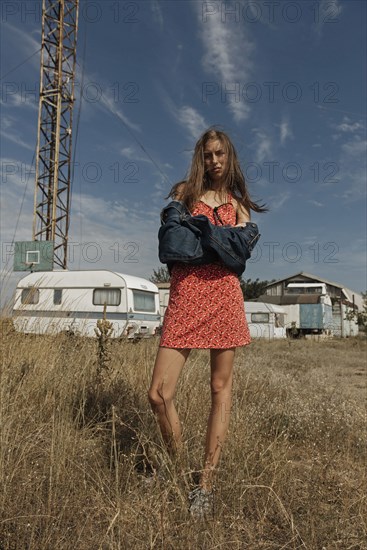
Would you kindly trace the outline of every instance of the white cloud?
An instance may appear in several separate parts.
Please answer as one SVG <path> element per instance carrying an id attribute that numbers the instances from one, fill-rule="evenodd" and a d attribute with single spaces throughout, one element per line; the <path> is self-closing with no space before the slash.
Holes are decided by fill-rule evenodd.
<path id="1" fill-rule="evenodd" d="M 34 149 L 35 148 L 29 145 L 25 142 L 18 136 L 14 134 L 9 132 L 5 132 L 1 131 L 0 135 L 4 138 L 8 140 L 17 145 L 19 145 L 24 148 L 33 151 Z"/>
<path id="2" fill-rule="evenodd" d="M 136 153 L 134 148 L 132 147 L 124 147 L 124 148 L 120 150 L 121 155 L 126 158 L 131 159 L 134 157 L 135 153 Z"/>
<path id="3" fill-rule="evenodd" d="M 270 206 L 272 211 L 274 211 L 278 210 L 290 199 L 292 195 L 288 190 L 287 192 L 283 192 L 280 196 L 270 197 L 268 202 Z"/>
<path id="4" fill-rule="evenodd" d="M 158 1 L 157 0 L 153 0 L 151 4 L 151 8 L 153 15 L 154 21 L 158 23 L 160 29 L 162 32 L 164 25 L 164 20 L 162 10 L 160 5 Z"/>
<path id="5" fill-rule="evenodd" d="M 343 188 L 342 193 L 337 196 L 348 202 L 352 202 L 360 200 L 365 200 L 366 196 L 366 157 L 367 141 L 354 135 L 354 139 L 346 142 L 341 146 L 341 153 L 338 164 L 339 171 L 337 175 L 338 179 L 343 183 Z"/>
<path id="6" fill-rule="evenodd" d="M 18 188 L 17 194 L 19 200 L 19 193 L 21 189 L 24 189 L 24 186 L 31 182 L 34 183 L 35 173 L 35 167 L 28 164 L 9 157 L 3 157 L 0 159 L 1 177 L 1 188 L 3 191 L 5 187 Z"/>
<path id="7" fill-rule="evenodd" d="M 338 126 L 337 125 L 337 129 L 343 132 L 350 132 L 352 133 L 357 131 L 358 130 L 363 129 L 363 125 L 357 122 L 350 124 L 348 122 L 344 122 Z"/>
<path id="8" fill-rule="evenodd" d="M 187 105 L 177 106 L 177 104 L 171 97 L 165 88 L 160 83 L 156 83 L 159 90 L 159 95 L 167 110 L 171 115 L 189 135 L 191 142 L 192 138 L 196 141 L 199 137 L 210 125 L 205 120 L 204 116 L 193 107 Z"/>
<path id="9" fill-rule="evenodd" d="M 5 100 L 1 98 L 0 103 L 3 108 L 19 108 L 24 107 L 31 110 L 38 111 L 38 96 L 39 92 L 35 87 L 32 91 L 30 88 L 24 87 L 24 89 L 20 88 L 18 84 L 11 83 L 13 86 L 4 91 Z M 16 87 L 16 91 L 14 91 L 14 84 Z"/>
<path id="10" fill-rule="evenodd" d="M 208 126 L 203 116 L 197 111 L 192 107 L 186 105 L 182 107 L 175 111 L 175 115 L 182 127 L 186 128 L 190 135 L 196 140 L 198 139 L 200 135 Z"/>
<path id="11" fill-rule="evenodd" d="M 122 201 L 109 201 L 103 198 L 92 197 L 84 194 L 80 197 L 81 211 L 74 210 L 73 222 L 71 228 L 70 240 L 75 246 L 75 257 L 73 262 L 68 264 L 70 269 L 77 269 L 80 265 L 84 268 L 97 269 L 107 268 L 149 278 L 153 268 L 159 263 L 157 255 L 157 234 L 159 226 L 159 209 L 151 207 L 146 209 L 146 199 L 140 203 L 133 203 L 127 199 Z M 90 252 L 88 257 L 88 248 Z"/>
<path id="12" fill-rule="evenodd" d="M 129 146 L 127 147 L 123 147 L 120 151 L 121 156 L 129 160 L 136 162 L 144 162 L 151 163 L 151 160 L 146 156 L 141 155 L 137 152 L 136 147 Z"/>
<path id="13" fill-rule="evenodd" d="M 354 141 L 350 141 L 346 143 L 344 143 L 341 147 L 343 151 L 344 152 L 348 155 L 354 156 L 363 154 L 365 155 L 367 151 L 367 140 L 365 140 L 355 139 Z"/>
<path id="14" fill-rule="evenodd" d="M 324 25 L 332 25 L 338 22 L 339 17 L 343 10 L 340 0 L 321 0 L 319 3 L 315 4 L 316 9 L 314 11 L 314 21 L 313 28 L 319 37 L 321 36 Z"/>
<path id="15" fill-rule="evenodd" d="M 133 130 L 140 131 L 140 126 L 130 121 L 128 117 L 119 109 L 113 96 L 111 92 L 107 92 L 107 87 L 102 94 L 100 100 L 98 104 L 103 106 L 107 111 L 118 118 L 127 126 Z"/>
<path id="16" fill-rule="evenodd" d="M 224 95 L 225 101 L 236 122 L 244 121 L 249 117 L 250 109 L 240 92 L 242 86 L 238 85 L 238 93 L 232 94 L 225 91 L 237 90 L 236 85 L 250 81 L 253 64 L 251 58 L 256 47 L 246 34 L 247 26 L 227 21 L 222 21 L 220 11 L 214 15 L 203 18 L 201 2 L 196 2 L 195 6 L 199 22 L 199 32 L 204 48 L 204 54 L 202 58 L 202 64 L 205 71 L 218 79 L 217 83 Z"/>
<path id="17" fill-rule="evenodd" d="M 339 134 L 331 134 L 334 141 L 339 140 L 340 146 L 340 154 L 337 160 L 337 166 L 338 170 L 335 176 L 342 185 L 342 190 L 335 193 L 334 198 L 348 202 L 352 202 L 365 199 L 366 193 L 366 163 L 367 141 L 365 138 L 365 123 L 360 120 L 355 122 L 348 116 L 344 115 L 342 121 L 338 124 L 330 124 L 331 127 L 338 130 Z"/>
<path id="18" fill-rule="evenodd" d="M 113 88 L 110 83 L 106 82 L 105 79 L 95 72 L 88 72 L 81 66 L 77 62 L 76 66 L 75 81 L 74 87 L 75 95 L 77 100 L 74 109 L 81 106 L 83 115 L 84 122 L 94 116 L 96 109 L 109 113 L 114 118 L 116 117 L 121 120 L 123 124 L 135 131 L 141 132 L 140 126 L 131 121 L 119 107 L 120 102 L 118 100 L 120 91 L 118 82 Z M 131 99 L 134 99 L 135 95 L 138 91 L 137 83 L 131 83 L 131 87 L 128 91 L 131 95 Z"/>
<path id="19" fill-rule="evenodd" d="M 36 52 L 41 49 L 41 41 L 36 39 L 32 37 L 28 30 L 23 30 L 11 24 L 7 21 L 3 21 L 2 23 L 4 31 L 7 31 L 8 38 L 7 41 L 8 48 L 16 48 L 21 50 L 25 54 L 29 56 L 32 52 Z M 39 55 L 35 55 L 33 59 L 33 64 L 37 64 L 38 68 L 40 65 L 40 52 Z"/>
<path id="20" fill-rule="evenodd" d="M 280 135 L 281 145 L 284 145 L 285 142 L 288 137 L 293 137 L 293 135 L 288 122 L 282 122 L 280 126 Z"/>
<path id="21" fill-rule="evenodd" d="M 342 123 L 338 124 L 330 123 L 330 127 L 338 131 L 343 133 L 334 134 L 336 140 L 344 135 L 343 134 L 349 133 L 352 134 L 360 134 L 365 132 L 365 124 L 361 122 L 356 122 L 358 121 L 353 122 L 350 117 L 344 115 Z"/>
<path id="22" fill-rule="evenodd" d="M 253 128 L 251 132 L 255 134 L 255 139 L 254 148 L 256 152 L 255 157 L 256 162 L 261 163 L 265 160 L 269 160 L 273 158 L 273 144 L 271 138 L 262 130 L 258 128 Z"/>
<path id="23" fill-rule="evenodd" d="M 3 130 L 7 130 L 12 127 L 12 126 L 15 121 L 16 120 L 12 117 L 8 116 L 3 116 L 2 119 L 2 124 Z"/>
<path id="24" fill-rule="evenodd" d="M 6 117 L 4 124 L 5 128 L 1 130 L 0 134 L 2 138 L 22 147 L 28 150 L 33 151 L 35 150 L 35 145 L 31 145 L 24 141 L 21 136 L 20 133 L 13 129 L 12 130 L 13 123 L 15 120 L 10 117 Z M 13 125 L 19 127 L 19 124 L 15 124 Z"/>
<path id="25" fill-rule="evenodd" d="M 280 129 L 280 141 L 281 145 L 284 145 L 287 139 L 294 139 L 293 133 L 291 128 L 290 123 L 288 116 L 284 115 L 280 124 L 278 125 Z"/>

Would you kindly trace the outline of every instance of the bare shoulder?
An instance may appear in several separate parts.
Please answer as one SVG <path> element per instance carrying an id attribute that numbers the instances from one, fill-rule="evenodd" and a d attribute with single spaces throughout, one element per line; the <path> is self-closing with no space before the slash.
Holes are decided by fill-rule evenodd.
<path id="1" fill-rule="evenodd" d="M 243 205 L 239 200 L 232 196 L 232 204 L 234 205 L 236 212 L 237 219 L 237 223 L 249 222 L 251 219 L 250 210 L 249 210 L 243 206 Z"/>

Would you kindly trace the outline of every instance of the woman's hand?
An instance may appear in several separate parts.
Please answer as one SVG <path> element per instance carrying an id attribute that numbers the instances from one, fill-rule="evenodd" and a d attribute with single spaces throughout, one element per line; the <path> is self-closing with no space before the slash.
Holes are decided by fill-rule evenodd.
<path id="1" fill-rule="evenodd" d="M 242 223 L 238 223 L 233 227 L 242 227 L 244 228 L 247 224 L 247 222 L 240 222 Z"/>

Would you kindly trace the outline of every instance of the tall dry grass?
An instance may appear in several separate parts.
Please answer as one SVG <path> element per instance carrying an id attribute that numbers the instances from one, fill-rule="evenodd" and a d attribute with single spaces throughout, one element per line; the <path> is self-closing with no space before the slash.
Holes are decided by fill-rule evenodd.
<path id="1" fill-rule="evenodd" d="M 74 337 L 26 336 L 14 332 L 6 320 L 1 323 L 0 486 L 0 550 L 29 550 L 206 549 L 331 549 L 361 550 L 366 548 L 366 441 L 365 418 L 366 376 L 365 372 L 366 342 L 362 340 L 255 342 L 237 353 L 230 431 L 217 473 L 214 518 L 194 523 L 188 514 L 187 496 L 202 462 L 203 443 L 209 406 L 209 355 L 204 351 L 192 352 L 179 384 L 177 402 L 184 429 L 185 451 L 174 462 L 166 455 L 146 395 L 158 342 L 152 339 L 135 344 L 111 341 L 107 366 L 98 376 L 98 341 Z M 165 480 L 151 475 L 159 465 L 163 470 Z"/>

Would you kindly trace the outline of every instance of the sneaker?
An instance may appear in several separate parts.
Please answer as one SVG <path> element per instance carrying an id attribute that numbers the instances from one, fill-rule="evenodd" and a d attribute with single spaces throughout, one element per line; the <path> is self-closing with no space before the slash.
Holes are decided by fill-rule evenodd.
<path id="1" fill-rule="evenodd" d="M 209 515 L 213 515 L 213 491 L 207 491 L 200 487 L 198 487 L 189 493 L 190 507 L 190 512 L 191 516 L 198 519 L 206 517 Z"/>

